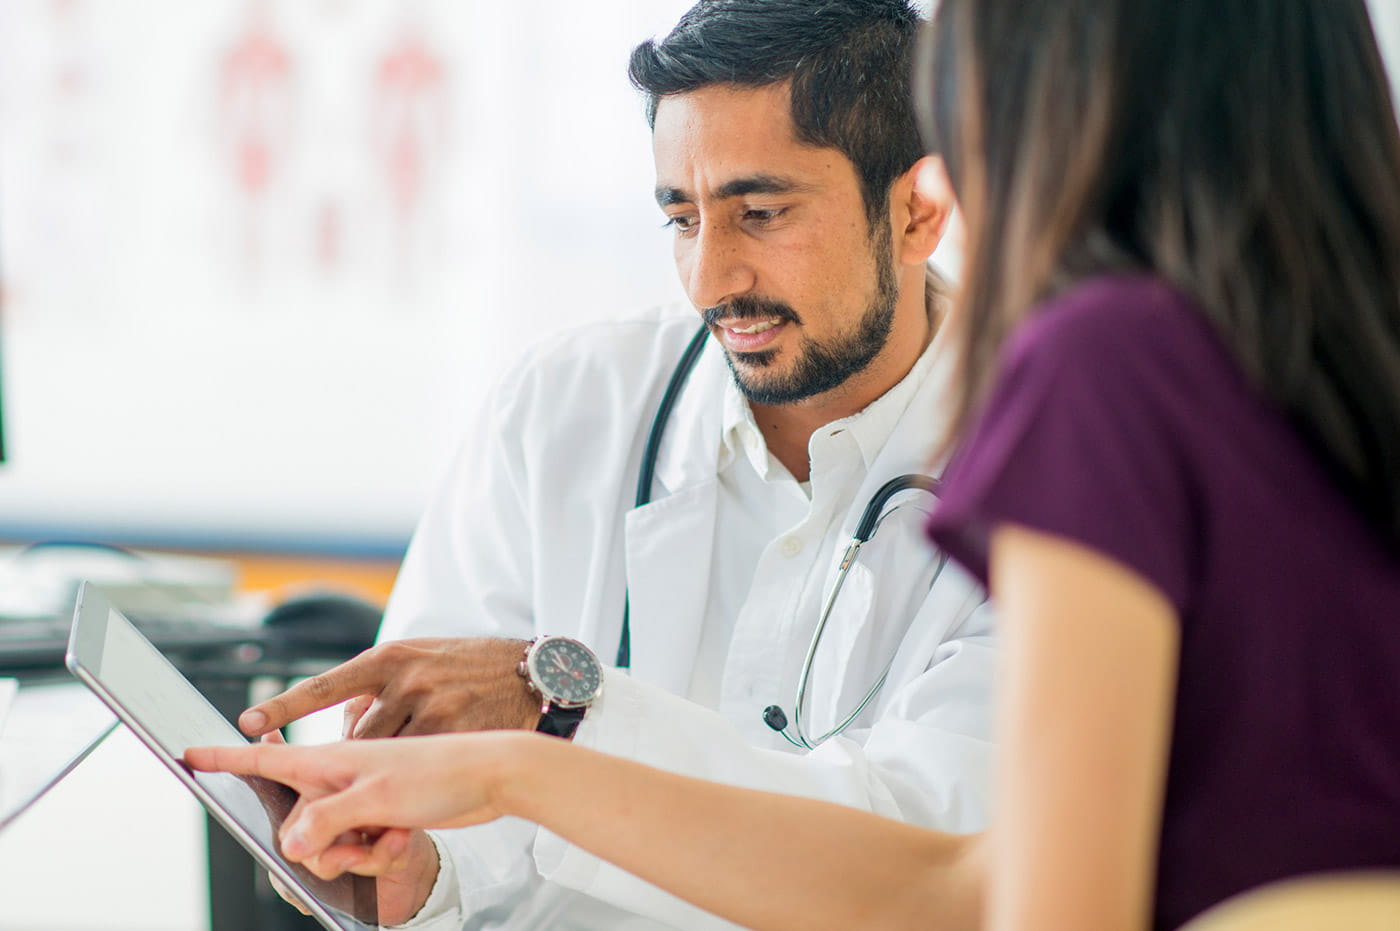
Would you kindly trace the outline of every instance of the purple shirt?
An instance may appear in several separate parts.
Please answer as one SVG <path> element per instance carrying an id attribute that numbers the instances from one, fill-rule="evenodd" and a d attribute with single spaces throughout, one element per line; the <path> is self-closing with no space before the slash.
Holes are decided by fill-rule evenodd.
<path id="1" fill-rule="evenodd" d="M 1154 926 L 1171 929 L 1232 894 L 1274 879 L 1335 868 L 1400 866 L 1400 561 L 1348 501 L 1282 412 L 1254 389 L 1191 301 L 1151 277 L 1094 278 L 1042 307 L 1013 337 L 984 415 L 946 476 L 939 509 L 929 527 L 935 541 L 986 583 L 988 531 L 1010 521 L 1086 545 L 1136 571 L 1170 599 L 1181 624 L 1181 652 L 1154 908 Z"/>

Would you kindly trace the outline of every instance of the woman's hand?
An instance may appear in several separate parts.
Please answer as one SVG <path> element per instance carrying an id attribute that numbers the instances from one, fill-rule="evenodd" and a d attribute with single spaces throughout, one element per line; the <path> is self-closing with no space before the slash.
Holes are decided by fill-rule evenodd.
<path id="1" fill-rule="evenodd" d="M 513 732 L 486 733 L 358 741 L 307 747 L 265 743 L 236 747 L 193 747 L 185 753 L 185 763 L 196 770 L 259 776 L 289 785 L 302 796 L 278 831 L 283 855 L 327 878 L 347 871 L 376 876 L 402 866 L 411 844 L 408 828 L 459 827 L 489 822 L 505 814 L 496 802 L 506 769 L 548 738 Z M 356 836 L 368 836 L 372 841 L 354 842 Z"/>

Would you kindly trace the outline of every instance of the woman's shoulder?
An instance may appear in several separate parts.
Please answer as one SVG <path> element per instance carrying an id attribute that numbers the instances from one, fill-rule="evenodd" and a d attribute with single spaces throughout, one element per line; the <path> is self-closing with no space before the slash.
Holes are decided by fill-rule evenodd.
<path id="1" fill-rule="evenodd" d="M 1186 497 L 1194 484 L 1199 412 L 1214 406 L 1176 360 L 1182 352 L 1164 345 L 1194 339 L 1189 332 L 1205 326 L 1205 318 L 1172 288 L 1148 276 L 1088 279 L 1040 305 L 1012 336 L 996 382 L 979 420 L 946 478 L 942 505 L 931 527 L 939 543 L 985 579 L 987 551 L 976 530 L 1000 522 L 1013 522 L 1085 544 L 1132 567 L 1156 583 L 1179 605 L 1185 597 L 1188 567 L 1168 528 L 1180 526 L 1180 515 L 1192 513 Z M 1162 531 L 1143 535 L 1145 525 Z"/>
<path id="2" fill-rule="evenodd" d="M 1137 274 L 1104 276 L 1082 280 L 1039 305 L 1008 342 L 1002 364 L 1002 373 L 1038 384 L 1086 382 L 1100 391 L 1132 393 L 1179 393 L 1189 384 L 1210 394 L 1245 388 L 1234 360 L 1198 302 L 1158 277 Z"/>
<path id="3" fill-rule="evenodd" d="M 1040 304 L 1012 340 L 1012 352 L 1043 351 L 1049 346 L 1058 354 L 1094 354 L 1107 363 L 1124 356 L 1135 357 L 1186 348 L 1198 351 L 1219 346 L 1198 303 L 1160 278 L 1144 274 L 1105 275 L 1080 281 Z"/>

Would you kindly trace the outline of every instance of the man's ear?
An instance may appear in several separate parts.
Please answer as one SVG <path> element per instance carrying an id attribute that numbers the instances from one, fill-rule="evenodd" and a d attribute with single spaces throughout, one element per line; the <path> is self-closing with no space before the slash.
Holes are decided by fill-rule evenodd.
<path id="1" fill-rule="evenodd" d="M 902 224 L 902 230 L 897 226 L 896 254 L 899 262 L 906 265 L 921 264 L 927 261 L 938 246 L 946 230 L 955 206 L 955 199 L 942 159 L 930 154 L 920 159 L 903 175 L 897 179 L 892 192 L 896 222 Z"/>

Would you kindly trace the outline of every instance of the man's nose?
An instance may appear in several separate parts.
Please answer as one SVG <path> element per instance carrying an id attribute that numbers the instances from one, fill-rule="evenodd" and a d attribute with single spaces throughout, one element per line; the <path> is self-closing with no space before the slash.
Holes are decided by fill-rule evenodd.
<path id="1" fill-rule="evenodd" d="M 743 247 L 742 238 L 720 227 L 702 228 L 677 258 L 688 296 L 696 307 L 709 307 L 722 304 L 753 290 L 756 282 L 755 271 Z"/>

